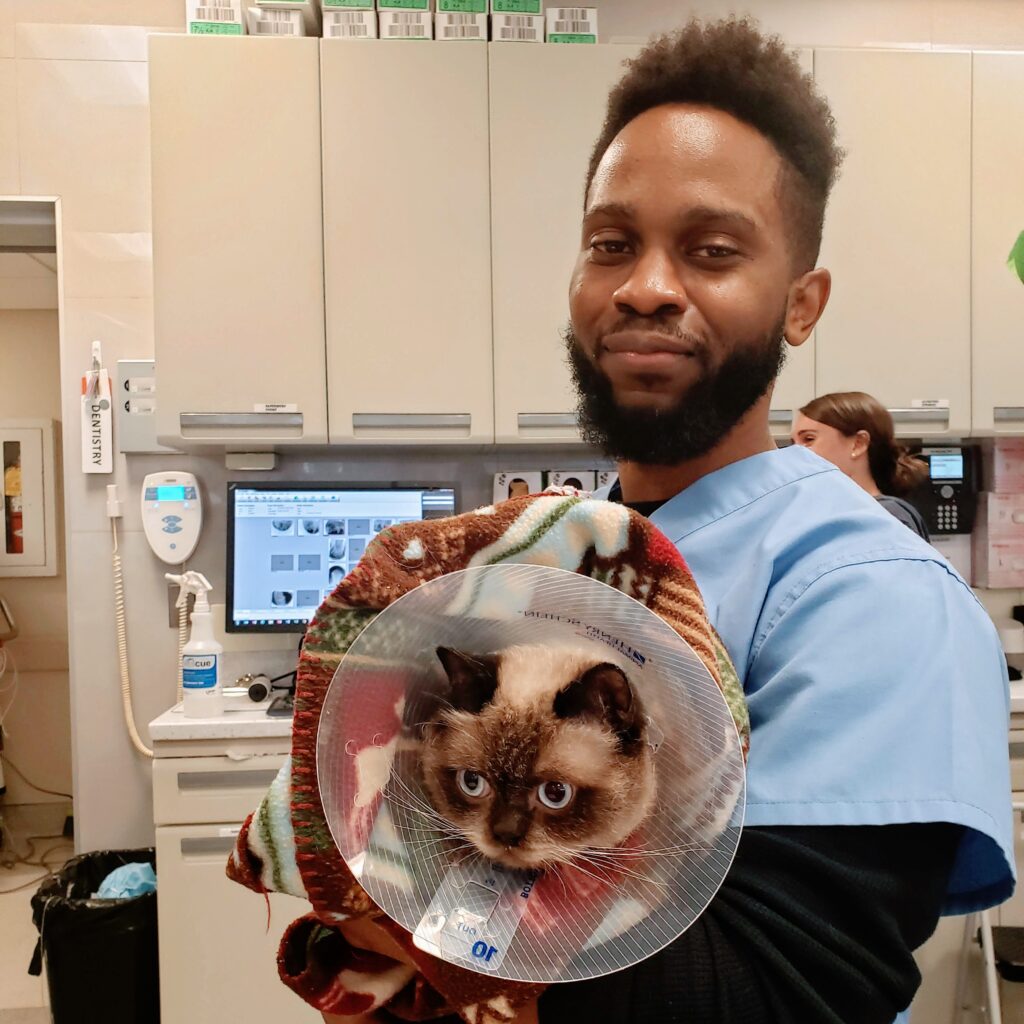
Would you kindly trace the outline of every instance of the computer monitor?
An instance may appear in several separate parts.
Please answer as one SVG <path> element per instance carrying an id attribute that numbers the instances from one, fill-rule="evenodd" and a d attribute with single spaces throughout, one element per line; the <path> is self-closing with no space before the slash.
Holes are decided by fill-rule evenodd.
<path id="1" fill-rule="evenodd" d="M 321 602 L 356 563 L 374 535 L 392 524 L 449 516 L 455 513 L 454 487 L 375 484 L 229 482 L 227 500 L 227 538 L 226 632 L 303 632 Z"/>

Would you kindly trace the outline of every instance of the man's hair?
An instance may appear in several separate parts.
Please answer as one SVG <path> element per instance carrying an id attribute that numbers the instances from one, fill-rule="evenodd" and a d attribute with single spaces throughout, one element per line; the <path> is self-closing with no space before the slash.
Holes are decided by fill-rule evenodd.
<path id="1" fill-rule="evenodd" d="M 652 107 L 676 103 L 703 105 L 722 110 L 757 130 L 772 143 L 784 161 L 778 186 L 784 216 L 790 226 L 790 244 L 794 267 L 800 272 L 813 268 L 819 252 L 826 202 L 844 152 L 836 144 L 835 123 L 826 101 L 815 91 L 811 76 L 802 71 L 795 57 L 777 36 L 764 37 L 747 18 L 732 18 L 706 24 L 695 19 L 676 32 L 656 38 L 635 58 L 627 62 L 627 72 L 610 94 L 603 129 L 594 147 L 587 174 L 585 198 L 589 193 L 597 167 L 612 141 L 629 122 Z"/>

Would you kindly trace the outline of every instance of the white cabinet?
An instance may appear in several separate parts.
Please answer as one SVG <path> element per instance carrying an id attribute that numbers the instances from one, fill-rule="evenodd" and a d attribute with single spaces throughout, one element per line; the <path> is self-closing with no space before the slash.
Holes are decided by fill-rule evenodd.
<path id="1" fill-rule="evenodd" d="M 354 44 L 324 39 L 321 51 L 322 76 L 324 228 L 330 440 L 335 443 L 493 442 L 489 185 L 488 176 L 487 46 Z"/>
<path id="2" fill-rule="evenodd" d="M 815 52 L 815 78 L 832 108 L 847 156 L 827 211 L 821 264 L 833 272 L 833 293 L 816 333 L 816 392 L 859 390 L 870 392 L 894 412 L 898 434 L 914 436 L 964 435 L 970 430 L 971 56 L 965 53 L 823 50 Z M 924 400 L 948 400 L 949 410 L 920 408 Z"/>
<path id="3" fill-rule="evenodd" d="M 1024 54 L 976 53 L 973 58 L 972 277 L 973 434 L 1024 433 L 1024 285 L 1006 261 L 1024 223 Z"/>
<path id="4" fill-rule="evenodd" d="M 274 754 L 240 761 L 223 756 L 159 757 L 154 761 L 154 808 L 159 886 L 158 908 L 161 1024 L 221 1024 L 225 1021 L 243 1020 L 250 1024 L 319 1024 L 321 1017 L 278 979 L 276 959 L 280 938 L 287 926 L 310 910 L 308 903 L 282 894 L 270 894 L 270 923 L 264 898 L 227 879 L 224 869 L 245 816 L 256 807 L 285 758 Z"/>
<path id="5" fill-rule="evenodd" d="M 322 443 L 327 441 L 320 156 L 318 39 L 259 39 L 157 35 L 150 39 L 155 347 L 160 386 L 156 425 L 161 441 L 179 446 L 184 442 Z"/>
<path id="6" fill-rule="evenodd" d="M 498 442 L 535 442 L 579 440 L 574 411 L 576 403 L 561 334 L 568 322 L 568 287 L 579 248 L 585 177 L 591 150 L 602 127 L 608 90 L 622 74 L 622 61 L 637 52 L 635 47 L 608 45 L 570 47 L 498 44 L 490 45 L 491 224 L 493 241 L 495 434 Z"/>

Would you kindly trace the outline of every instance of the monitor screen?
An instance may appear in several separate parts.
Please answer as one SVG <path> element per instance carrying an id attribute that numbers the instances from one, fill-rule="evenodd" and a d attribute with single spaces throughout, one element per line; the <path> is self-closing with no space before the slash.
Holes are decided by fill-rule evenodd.
<path id="1" fill-rule="evenodd" d="M 374 534 L 393 524 L 449 516 L 455 513 L 455 490 L 450 487 L 422 487 L 381 484 L 354 486 L 323 483 L 313 484 L 235 482 L 228 485 L 228 534 L 226 632 L 302 632 L 322 601 L 357 562 Z"/>
<path id="2" fill-rule="evenodd" d="M 960 453 L 955 454 L 933 454 L 929 456 L 930 470 L 930 476 L 932 480 L 962 480 L 964 472 L 964 456 Z"/>

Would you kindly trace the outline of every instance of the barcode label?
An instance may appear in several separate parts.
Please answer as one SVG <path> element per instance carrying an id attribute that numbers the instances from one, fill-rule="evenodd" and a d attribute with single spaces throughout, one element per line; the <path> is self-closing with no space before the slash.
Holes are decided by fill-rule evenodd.
<path id="1" fill-rule="evenodd" d="M 589 23 L 590 11 L 586 8 L 556 8 L 555 21 L 560 22 L 566 21 L 573 22 L 580 22 Z"/>
<path id="2" fill-rule="evenodd" d="M 257 25 L 257 34 L 288 35 L 297 33 L 297 27 L 291 22 L 263 21 L 262 19 Z"/>
<path id="3" fill-rule="evenodd" d="M 341 25 L 346 25 L 357 26 L 366 30 L 365 14 L 369 12 L 359 11 L 331 11 L 330 16 L 333 20 L 332 27 L 338 27 Z"/>
<path id="4" fill-rule="evenodd" d="M 485 17 L 470 13 L 441 13 L 438 18 L 443 19 L 440 26 L 442 39 L 480 39 L 485 38 Z M 484 22 L 483 27 L 480 20 Z"/>
<path id="5" fill-rule="evenodd" d="M 239 21 L 239 17 L 235 9 L 230 2 L 218 4 L 213 0 L 213 4 L 197 7 L 195 11 L 195 21 L 225 22 Z"/>
<path id="6" fill-rule="evenodd" d="M 497 41 L 526 42 L 544 42 L 544 16 L 521 14 L 502 14 L 493 16 L 492 23 L 493 38 Z"/>
<path id="7" fill-rule="evenodd" d="M 404 24 L 413 24 L 420 28 L 424 27 L 422 18 L 424 17 L 418 12 L 393 12 L 390 16 L 393 23 Z"/>
<path id="8" fill-rule="evenodd" d="M 401 25 L 393 24 L 388 27 L 387 33 L 390 38 L 426 38 L 426 28 L 421 24 Z"/>
<path id="9" fill-rule="evenodd" d="M 587 20 L 580 21 L 576 20 L 556 20 L 554 26 L 554 33 L 559 34 L 565 33 L 574 34 L 592 34 L 592 30 L 591 23 Z"/>
<path id="10" fill-rule="evenodd" d="M 368 27 L 365 23 L 359 22 L 358 23 L 342 24 L 336 23 L 328 25 L 329 36 L 334 37 L 367 37 L 369 33 Z"/>

